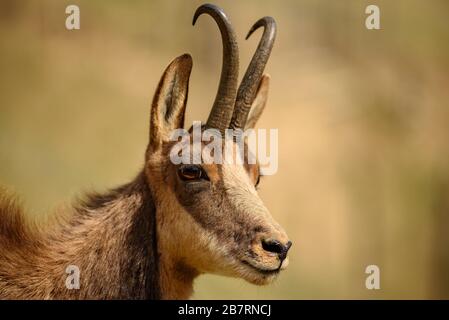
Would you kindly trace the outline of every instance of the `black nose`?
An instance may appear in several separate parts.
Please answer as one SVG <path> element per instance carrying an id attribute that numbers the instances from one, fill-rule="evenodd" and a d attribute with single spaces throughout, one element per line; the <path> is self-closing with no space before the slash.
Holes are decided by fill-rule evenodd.
<path id="1" fill-rule="evenodd" d="M 280 259 L 283 260 L 286 258 L 288 250 L 289 250 L 293 242 L 289 241 L 284 245 L 280 241 L 273 239 L 265 239 L 263 240 L 262 241 L 262 246 L 264 250 L 269 252 L 276 253 L 277 253 Z"/>

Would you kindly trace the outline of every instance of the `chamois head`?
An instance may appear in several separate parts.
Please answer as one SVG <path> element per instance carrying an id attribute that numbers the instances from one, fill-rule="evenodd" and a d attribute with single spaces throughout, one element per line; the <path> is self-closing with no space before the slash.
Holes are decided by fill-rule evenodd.
<path id="1" fill-rule="evenodd" d="M 189 271 L 193 274 L 212 273 L 243 278 L 254 284 L 267 284 L 288 264 L 287 253 L 291 245 L 285 232 L 274 220 L 260 199 L 256 190 L 260 177 L 259 163 L 249 163 L 246 157 L 242 164 L 235 161 L 216 163 L 204 161 L 198 164 L 174 164 L 169 155 L 177 142 L 171 139 L 172 131 L 184 127 L 184 116 L 187 100 L 189 78 L 192 66 L 191 55 L 184 54 L 173 61 L 164 72 L 154 96 L 151 112 L 150 141 L 147 149 L 145 171 L 157 207 L 158 236 L 161 258 L 168 256 L 174 261 L 173 270 Z M 266 102 L 270 76 L 262 75 L 275 39 L 276 25 L 272 17 L 265 17 L 256 22 L 250 30 L 247 37 L 260 27 L 265 27 L 262 38 L 239 87 L 237 89 L 239 55 L 235 33 L 225 13 L 218 7 L 207 4 L 199 7 L 194 15 L 193 25 L 202 14 L 209 14 L 218 25 L 222 37 L 223 49 L 223 64 L 218 91 L 206 124 L 200 130 L 212 129 L 222 134 L 229 128 L 242 130 L 254 127 L 262 112 Z M 208 146 L 204 141 L 196 142 L 189 139 L 193 150 L 196 146 L 202 150 Z M 231 148 L 238 149 L 237 143 L 232 139 Z M 222 158 L 228 157 L 227 152 L 222 152 Z M 226 139 L 218 136 L 213 139 Z M 189 136 L 194 135 L 190 129 Z"/>

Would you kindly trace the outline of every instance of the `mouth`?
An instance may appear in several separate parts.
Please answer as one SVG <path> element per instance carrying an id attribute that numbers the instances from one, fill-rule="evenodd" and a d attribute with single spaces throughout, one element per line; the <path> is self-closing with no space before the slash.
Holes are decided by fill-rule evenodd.
<path id="1" fill-rule="evenodd" d="M 280 264 L 278 268 L 272 269 L 267 269 L 258 267 L 245 260 L 241 260 L 242 263 L 247 266 L 253 270 L 265 275 L 275 275 L 279 273 L 281 269 L 282 263 Z"/>

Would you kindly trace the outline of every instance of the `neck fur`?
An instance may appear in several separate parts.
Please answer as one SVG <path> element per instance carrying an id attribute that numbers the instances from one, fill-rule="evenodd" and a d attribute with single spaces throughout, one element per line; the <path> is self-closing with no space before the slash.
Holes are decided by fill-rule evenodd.
<path id="1" fill-rule="evenodd" d="M 171 227 L 163 222 L 165 213 L 163 207 L 155 205 L 154 198 L 144 175 L 142 173 L 131 183 L 115 191 L 115 195 L 92 198 L 91 203 L 96 207 L 104 208 L 109 217 L 118 217 L 116 223 L 111 221 L 110 226 L 115 230 L 111 230 L 110 239 L 114 239 L 122 235 L 123 242 L 106 242 L 109 246 L 108 250 L 117 252 L 117 258 L 121 273 L 117 273 L 117 283 L 121 288 L 115 290 L 120 298 L 145 299 L 188 299 L 193 291 L 193 281 L 198 274 L 182 262 L 170 251 L 173 239 L 168 239 L 161 236 L 167 231 L 163 228 Z"/>
<path id="2" fill-rule="evenodd" d="M 49 267 L 64 270 L 69 265 L 77 265 L 80 270 L 81 286 L 80 290 L 67 290 L 64 282 L 60 282 L 60 275 L 53 280 L 61 284 L 57 289 L 49 287 L 45 296 L 52 298 L 99 299 L 188 299 L 192 293 L 193 281 L 197 274 L 186 266 L 168 251 L 171 245 L 166 242 L 171 240 L 159 236 L 168 226 L 164 226 L 159 217 L 165 214 L 161 208 L 157 209 L 144 174 L 140 174 L 134 181 L 105 195 L 94 195 L 80 205 L 75 214 L 61 227 L 47 238 L 46 252 L 54 252 L 54 264 Z"/>

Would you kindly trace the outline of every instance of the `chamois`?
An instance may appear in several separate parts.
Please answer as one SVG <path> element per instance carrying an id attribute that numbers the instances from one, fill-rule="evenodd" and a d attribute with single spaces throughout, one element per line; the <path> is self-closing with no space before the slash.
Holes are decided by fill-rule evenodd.
<path id="1" fill-rule="evenodd" d="M 158 85 L 151 106 L 149 139 L 143 168 L 133 181 L 107 193 L 90 195 L 72 207 L 56 212 L 54 222 L 45 226 L 36 225 L 27 221 L 15 199 L 4 190 L 0 190 L 0 299 L 185 299 L 191 297 L 194 279 L 201 274 L 212 273 L 241 278 L 258 285 L 270 283 L 288 263 L 287 252 L 291 245 L 285 232 L 274 220 L 258 196 L 256 189 L 260 175 L 259 164 L 218 164 L 212 163 L 190 164 L 174 164 L 170 159 L 170 151 L 176 142 L 170 139 L 171 131 L 183 127 L 192 62 L 191 55 L 185 54 L 173 60 L 164 72 Z M 217 24 L 221 33 L 223 48 L 223 63 L 218 91 L 209 116 L 202 129 L 211 128 L 223 133 L 226 128 L 241 129 L 254 127 L 266 103 L 270 76 L 262 74 L 275 40 L 276 25 L 272 17 L 265 17 L 256 22 L 250 30 L 248 37 L 259 27 L 264 27 L 262 38 L 238 89 L 237 85 L 239 56 L 235 33 L 225 13 L 214 5 L 206 4 L 199 7 L 194 14 L 193 25 L 202 13 L 211 16 Z M 76 265 L 80 271 L 80 289 L 66 288 L 66 267 Z"/>

